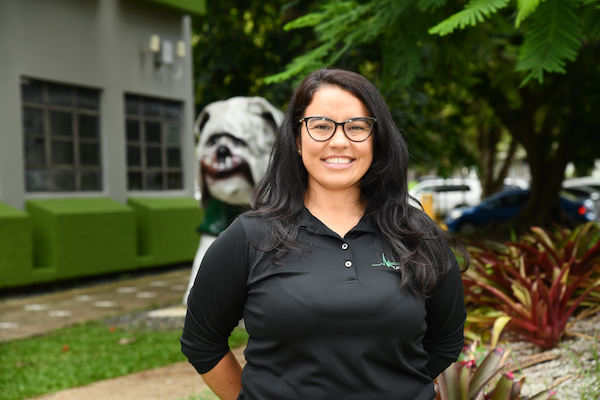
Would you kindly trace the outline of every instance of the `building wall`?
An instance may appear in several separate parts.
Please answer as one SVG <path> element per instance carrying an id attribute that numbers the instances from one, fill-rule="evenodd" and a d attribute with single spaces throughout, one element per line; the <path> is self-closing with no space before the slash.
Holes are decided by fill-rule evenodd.
<path id="1" fill-rule="evenodd" d="M 193 80 L 190 44 L 190 18 L 173 9 L 150 2 L 134 0 L 0 0 L 0 107 L 0 201 L 23 211 L 26 199 L 77 197 L 108 197 L 125 205 L 128 196 L 189 196 L 193 196 L 194 183 L 193 164 Z M 101 192 L 25 193 L 21 95 L 20 81 L 22 77 L 97 89 L 101 91 L 100 121 L 103 188 Z M 178 101 L 183 103 L 182 158 L 184 173 L 184 186 L 182 190 L 131 193 L 127 191 L 124 98 L 126 93 Z M 155 69 L 152 54 L 146 50 L 152 33 L 175 44 L 182 39 L 186 45 L 186 56 L 179 61 L 181 69 L 179 76 L 170 68 Z"/>

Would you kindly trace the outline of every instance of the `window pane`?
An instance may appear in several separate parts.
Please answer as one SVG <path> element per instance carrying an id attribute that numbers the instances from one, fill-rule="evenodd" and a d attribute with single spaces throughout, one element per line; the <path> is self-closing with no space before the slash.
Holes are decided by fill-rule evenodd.
<path id="1" fill-rule="evenodd" d="M 48 191 L 47 184 L 47 171 L 43 170 L 26 170 L 26 191 L 30 192 Z"/>
<path id="2" fill-rule="evenodd" d="M 162 172 L 149 172 L 147 173 L 146 174 L 146 179 L 147 189 L 150 190 L 162 190 L 163 188 L 163 179 Z"/>
<path id="3" fill-rule="evenodd" d="M 161 149 L 159 148 L 148 147 L 150 148 L 146 148 L 146 166 L 149 167 L 162 167 L 162 164 Z"/>
<path id="4" fill-rule="evenodd" d="M 52 159 L 52 163 L 55 165 L 68 165 L 72 166 L 74 164 L 73 149 L 73 145 L 71 141 L 52 141 L 51 149 Z"/>
<path id="5" fill-rule="evenodd" d="M 85 109 L 95 110 L 99 110 L 99 92 L 96 90 L 79 88 L 77 91 L 77 107 Z"/>
<path id="6" fill-rule="evenodd" d="M 43 103 L 43 82 L 31 79 L 23 78 L 21 80 L 22 102 Z"/>
<path id="7" fill-rule="evenodd" d="M 66 85 L 58 84 L 49 84 L 47 85 L 48 89 L 48 104 L 62 106 L 73 106 L 73 92 L 72 87 Z"/>
<path id="8" fill-rule="evenodd" d="M 98 191 L 102 189 L 101 184 L 101 175 L 99 171 L 83 171 L 80 175 L 81 191 Z"/>
<path id="9" fill-rule="evenodd" d="M 145 122 L 145 138 L 146 142 L 153 143 L 159 143 L 161 142 L 160 131 L 160 126 L 161 124 L 157 122 Z"/>
<path id="10" fill-rule="evenodd" d="M 72 120 L 73 115 L 71 113 L 65 112 L 49 111 L 50 125 L 50 134 L 54 136 L 64 136 L 73 137 L 73 132 Z"/>
<path id="11" fill-rule="evenodd" d="M 100 166 L 100 148 L 99 144 L 95 143 L 80 143 L 79 147 L 80 149 L 80 164 L 87 166 Z"/>
<path id="12" fill-rule="evenodd" d="M 182 174 L 180 173 L 168 173 L 167 176 L 167 188 L 170 189 L 181 189 L 183 188 L 182 181 Z"/>
<path id="13" fill-rule="evenodd" d="M 46 161 L 45 150 L 45 140 L 42 138 L 25 138 L 25 153 L 26 165 L 45 165 Z"/>
<path id="14" fill-rule="evenodd" d="M 51 174 L 51 183 L 52 191 L 75 191 L 75 175 L 74 171 L 53 171 Z"/>
<path id="15" fill-rule="evenodd" d="M 125 112 L 126 114 L 135 115 L 140 115 L 141 100 L 139 97 L 135 96 L 127 95 L 125 99 Z"/>
<path id="16" fill-rule="evenodd" d="M 127 148 L 127 165 L 130 167 L 140 167 L 141 165 L 141 151 L 139 146 L 132 146 L 128 145 Z"/>
<path id="17" fill-rule="evenodd" d="M 144 115 L 146 116 L 150 116 L 159 117 L 160 115 L 160 109 L 161 103 L 159 100 L 151 99 L 145 99 L 143 105 L 144 103 Z"/>
<path id="18" fill-rule="evenodd" d="M 165 117 L 171 119 L 175 119 L 180 120 L 181 118 L 181 107 L 180 103 L 172 102 L 165 102 Z"/>
<path id="19" fill-rule="evenodd" d="M 140 132 L 139 121 L 135 120 L 127 119 L 126 122 L 126 132 L 127 140 L 130 141 L 139 141 L 140 139 Z"/>
<path id="20" fill-rule="evenodd" d="M 142 173 L 140 172 L 129 172 L 128 175 L 128 189 L 131 190 L 142 190 Z"/>
<path id="21" fill-rule="evenodd" d="M 178 148 L 168 148 L 167 151 L 167 166 L 170 167 L 181 167 L 181 158 L 180 149 Z"/>
<path id="22" fill-rule="evenodd" d="M 180 146 L 181 142 L 180 136 L 180 124 L 170 123 L 166 123 L 162 125 L 164 128 L 166 145 L 171 146 Z"/>
<path id="23" fill-rule="evenodd" d="M 79 130 L 79 137 L 86 138 L 91 138 L 98 139 L 98 117 L 92 115 L 78 114 Z"/>
<path id="24" fill-rule="evenodd" d="M 42 135 L 44 134 L 43 115 L 43 111 L 39 109 L 27 108 L 23 108 L 23 125 L 25 134 L 31 134 Z"/>

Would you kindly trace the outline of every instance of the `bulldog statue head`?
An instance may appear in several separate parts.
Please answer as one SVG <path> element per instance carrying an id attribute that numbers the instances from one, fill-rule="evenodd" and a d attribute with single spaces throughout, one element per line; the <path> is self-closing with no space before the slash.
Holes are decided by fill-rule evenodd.
<path id="1" fill-rule="evenodd" d="M 225 203 L 237 205 L 249 205 L 250 194 L 254 186 L 265 174 L 276 131 L 283 120 L 283 114 L 262 97 L 234 97 L 227 100 L 210 103 L 200 113 L 195 123 L 194 129 L 197 140 L 195 152 L 197 164 L 196 168 L 198 185 L 200 189 L 202 205 L 206 207 L 211 196 Z"/>

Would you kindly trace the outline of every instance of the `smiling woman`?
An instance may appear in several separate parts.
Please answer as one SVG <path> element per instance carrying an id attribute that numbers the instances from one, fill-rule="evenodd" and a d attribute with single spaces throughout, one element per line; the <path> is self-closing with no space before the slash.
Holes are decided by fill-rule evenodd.
<path id="1" fill-rule="evenodd" d="M 297 146 L 308 175 L 308 189 L 305 194 L 305 204 L 308 210 L 334 231 L 343 236 L 356 225 L 364 213 L 365 205 L 360 202 L 360 181 L 370 167 L 373 159 L 373 139 L 371 135 L 372 125 L 364 123 L 368 128 L 353 134 L 363 136 L 361 141 L 353 141 L 346 132 L 346 126 L 356 132 L 361 125 L 348 122 L 356 118 L 370 117 L 370 112 L 361 101 L 350 92 L 334 86 L 326 86 L 316 91 L 311 102 L 304 112 L 305 123 L 300 134 L 296 139 Z M 341 209 L 353 210 L 349 214 L 342 212 L 331 213 L 329 207 L 334 198 Z M 336 123 L 332 119 L 346 121 L 343 123 Z M 318 116 L 324 118 L 315 118 L 311 116 Z"/>
<path id="2" fill-rule="evenodd" d="M 423 211 L 410 206 L 407 185 L 408 150 L 381 96 L 369 81 L 356 73 L 330 68 L 311 73 L 295 91 L 278 132 L 270 166 L 252 195 L 252 211 L 238 217 L 207 251 L 188 301 L 188 312 L 181 342 L 183 351 L 213 391 L 223 399 L 397 399 L 432 400 L 435 396 L 433 379 L 459 356 L 464 341 L 463 326 L 466 315 L 459 266 L 448 244 L 453 244 L 468 265 L 468 252 L 450 235 L 441 230 Z M 249 336 L 244 370 L 227 347 L 226 338 L 243 316 Z"/>

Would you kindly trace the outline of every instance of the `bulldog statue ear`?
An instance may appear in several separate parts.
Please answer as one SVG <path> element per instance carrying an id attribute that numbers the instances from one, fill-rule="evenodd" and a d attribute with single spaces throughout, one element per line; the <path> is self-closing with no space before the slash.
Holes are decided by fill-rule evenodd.
<path id="1" fill-rule="evenodd" d="M 252 97 L 250 102 L 248 106 L 249 111 L 261 116 L 263 118 L 271 125 L 274 131 L 276 131 L 283 121 L 283 115 L 281 111 L 276 108 L 269 102 L 265 99 L 261 97 Z"/>
<path id="2" fill-rule="evenodd" d="M 199 140 L 200 134 L 204 126 L 208 121 L 210 116 L 208 112 L 205 107 L 201 112 L 195 122 L 194 127 L 195 144 L 197 145 Z"/>

